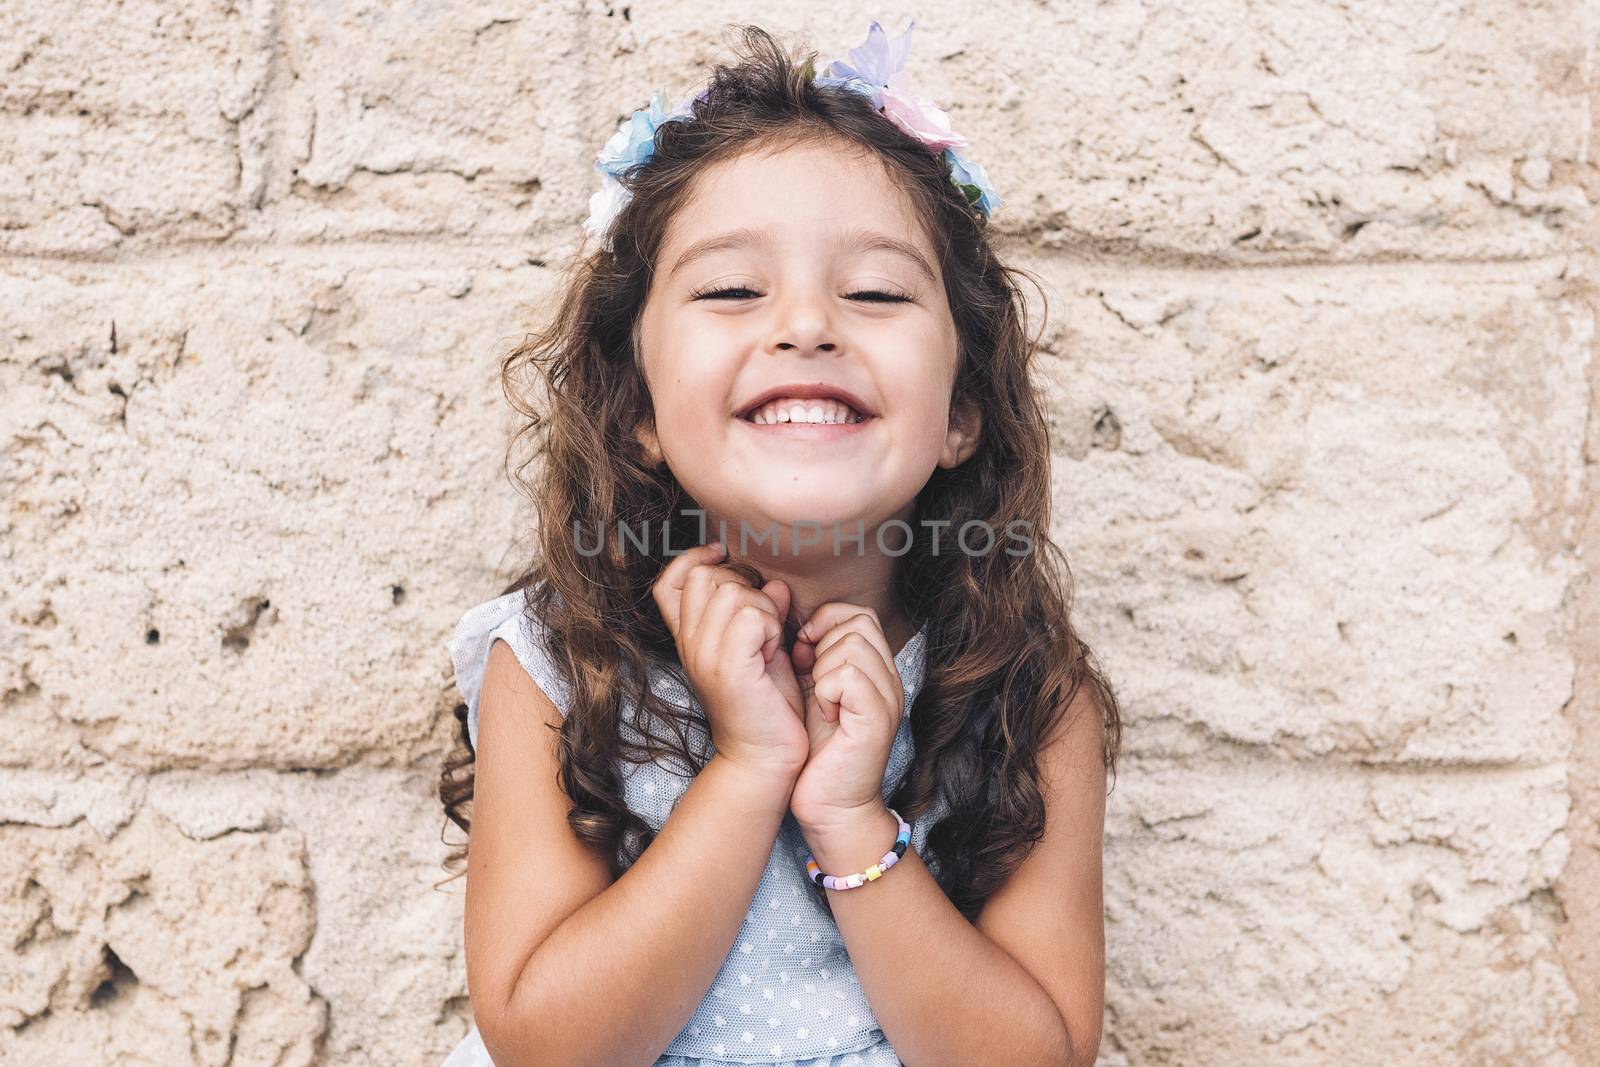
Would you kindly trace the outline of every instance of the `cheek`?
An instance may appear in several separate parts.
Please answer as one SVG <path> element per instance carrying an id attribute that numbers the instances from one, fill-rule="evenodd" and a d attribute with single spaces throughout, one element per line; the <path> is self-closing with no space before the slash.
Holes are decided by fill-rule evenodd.
<path id="1" fill-rule="evenodd" d="M 911 450 L 922 460 L 937 457 L 944 447 L 949 426 L 947 401 L 941 395 L 928 398 L 926 407 L 927 417 L 919 420 L 912 432 Z"/>
<path id="2" fill-rule="evenodd" d="M 651 397 L 660 434 L 670 438 L 693 438 L 718 431 L 727 417 L 724 408 L 729 387 L 718 369 L 708 360 L 694 358 L 687 351 L 674 354 L 667 353 L 660 366 L 652 366 L 649 377 Z"/>
<path id="3" fill-rule="evenodd" d="M 901 384 L 901 389 L 913 398 L 919 411 L 948 404 L 954 385 L 957 369 L 957 340 L 952 330 L 929 323 L 911 333 L 897 337 L 884 351 L 892 353 L 884 368 L 885 381 Z"/>

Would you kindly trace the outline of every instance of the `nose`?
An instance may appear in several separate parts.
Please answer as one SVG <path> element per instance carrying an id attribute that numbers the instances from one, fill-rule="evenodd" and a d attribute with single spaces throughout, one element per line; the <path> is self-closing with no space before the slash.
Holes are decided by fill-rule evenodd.
<path id="1" fill-rule="evenodd" d="M 833 352 L 838 349 L 840 339 L 836 334 L 828 303 L 828 295 L 812 286 L 794 286 L 772 304 L 773 316 L 765 351 L 816 351 Z"/>

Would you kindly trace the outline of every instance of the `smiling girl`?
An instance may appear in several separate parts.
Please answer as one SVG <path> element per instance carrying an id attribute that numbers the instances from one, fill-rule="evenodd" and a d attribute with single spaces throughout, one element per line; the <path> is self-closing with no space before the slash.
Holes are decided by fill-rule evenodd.
<path id="1" fill-rule="evenodd" d="M 704 90 L 668 112 L 659 94 L 606 145 L 589 229 L 601 243 L 579 261 L 550 326 L 507 357 L 506 383 L 524 362 L 542 374 L 541 406 L 509 390 L 542 445 L 530 486 L 540 509 L 539 553 L 526 575 L 462 617 L 451 640 L 465 750 L 448 764 L 441 787 L 449 816 L 467 832 L 465 946 L 475 1024 L 448 1065 L 784 1065 L 1093 1064 L 1100 1041 L 1104 980 L 1101 850 L 1108 771 L 1114 771 L 1121 724 L 1114 692 L 1069 622 L 1070 574 L 1048 535 L 1050 456 L 1044 417 L 1032 385 L 1023 296 L 990 247 L 986 220 L 999 203 L 943 112 L 910 91 L 903 71 L 911 30 L 891 42 L 874 22 L 866 43 L 820 73 L 755 27 L 743 27 L 740 62 L 715 68 Z"/>

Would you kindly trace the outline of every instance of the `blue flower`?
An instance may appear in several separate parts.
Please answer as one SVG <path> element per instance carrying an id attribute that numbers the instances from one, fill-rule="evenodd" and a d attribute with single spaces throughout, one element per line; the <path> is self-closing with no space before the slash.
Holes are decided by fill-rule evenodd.
<path id="1" fill-rule="evenodd" d="M 977 163 L 964 159 L 953 149 L 947 148 L 943 155 L 949 164 L 952 182 L 966 194 L 969 202 L 976 206 L 988 217 L 1004 203 L 992 187 L 983 168 Z"/>
<path id="2" fill-rule="evenodd" d="M 612 177 L 620 178 L 624 171 L 648 160 L 653 152 L 655 131 L 667 122 L 686 120 L 689 116 L 684 105 L 668 112 L 664 91 L 658 89 L 653 95 L 648 108 L 635 111 L 618 129 L 597 156 L 596 169 Z"/>
<path id="3" fill-rule="evenodd" d="M 605 247 L 610 248 L 608 228 L 632 196 L 619 180 L 625 172 L 648 161 L 654 152 L 656 131 L 667 122 L 689 120 L 692 116 L 692 104 L 706 95 L 706 89 L 681 101 L 669 113 L 664 92 L 657 89 L 647 108 L 638 110 L 622 123 L 597 156 L 595 167 L 602 175 L 601 187 L 590 197 L 590 214 L 584 225 L 588 232 L 605 239 Z"/>

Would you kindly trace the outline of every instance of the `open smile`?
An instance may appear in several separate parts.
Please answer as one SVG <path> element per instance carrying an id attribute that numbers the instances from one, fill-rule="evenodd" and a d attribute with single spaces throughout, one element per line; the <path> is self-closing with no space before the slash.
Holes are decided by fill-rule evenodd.
<path id="1" fill-rule="evenodd" d="M 742 417 L 735 420 L 754 432 L 760 437 L 767 440 L 795 442 L 800 441 L 833 442 L 856 438 L 879 419 L 869 416 L 853 422 L 797 421 L 783 421 L 760 423 Z"/>

